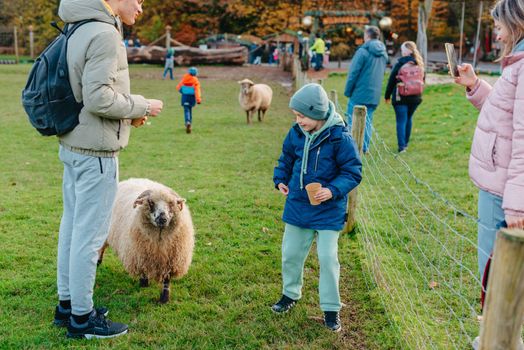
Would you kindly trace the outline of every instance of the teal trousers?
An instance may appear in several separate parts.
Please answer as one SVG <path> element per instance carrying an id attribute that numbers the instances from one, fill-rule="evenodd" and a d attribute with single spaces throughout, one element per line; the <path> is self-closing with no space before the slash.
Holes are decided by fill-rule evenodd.
<path id="1" fill-rule="evenodd" d="M 314 240 L 316 237 L 317 245 L 317 251 L 320 268 L 320 278 L 319 285 L 320 307 L 322 311 L 339 311 L 341 307 L 339 288 L 340 265 L 338 259 L 338 244 L 339 232 L 330 230 L 317 230 L 301 228 L 286 223 L 282 246 L 282 264 L 283 294 L 295 300 L 301 299 L 301 291 L 303 283 L 303 276 L 304 264 Z"/>

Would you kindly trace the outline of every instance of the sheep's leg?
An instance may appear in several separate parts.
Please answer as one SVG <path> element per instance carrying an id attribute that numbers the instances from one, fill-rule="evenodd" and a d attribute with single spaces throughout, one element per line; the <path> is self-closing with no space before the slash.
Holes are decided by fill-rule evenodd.
<path id="1" fill-rule="evenodd" d="M 261 122 L 262 121 L 261 116 L 261 110 L 260 109 L 257 111 L 258 115 L 258 121 Z"/>
<path id="2" fill-rule="evenodd" d="M 165 278 L 163 282 L 163 288 L 161 292 L 159 302 L 163 304 L 168 302 L 170 298 L 170 280 L 169 278 Z"/>
<path id="3" fill-rule="evenodd" d="M 251 122 L 250 118 L 251 114 L 251 111 L 247 110 L 249 111 L 246 111 L 247 124 L 250 124 Z"/>
<path id="4" fill-rule="evenodd" d="M 148 287 L 149 285 L 149 281 L 147 277 L 141 277 L 139 282 L 140 287 Z"/>
<path id="5" fill-rule="evenodd" d="M 107 249 L 108 243 L 106 242 L 105 241 L 102 247 L 99 251 L 99 258 L 98 256 L 97 266 L 101 265 L 101 264 L 103 260 L 103 257 L 106 247 Z"/>

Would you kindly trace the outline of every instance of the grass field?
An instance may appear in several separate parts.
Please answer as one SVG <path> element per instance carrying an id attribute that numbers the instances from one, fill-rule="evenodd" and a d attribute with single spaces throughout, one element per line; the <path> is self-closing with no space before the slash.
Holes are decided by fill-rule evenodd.
<path id="1" fill-rule="evenodd" d="M 340 239 L 341 284 L 344 330 L 341 334 L 331 334 L 318 323 L 318 263 L 313 253 L 306 264 L 304 297 L 293 312 L 282 317 L 272 314 L 268 307 L 281 296 L 280 248 L 283 225 L 280 218 L 285 199 L 273 188 L 271 179 L 283 138 L 292 123 L 292 116 L 287 107 L 289 92 L 279 84 L 273 84 L 274 102 L 266 120 L 248 127 L 237 102 L 238 84 L 232 70 L 231 80 L 202 80 L 204 102 L 194 110 L 194 134 L 185 135 L 179 97 L 172 82 L 145 78 L 160 73 L 161 68 L 136 66 L 131 68 L 133 92 L 165 100 L 165 111 L 148 125 L 133 131 L 129 147 L 120 154 L 120 178 L 146 177 L 169 185 L 186 198 L 192 212 L 197 234 L 193 263 L 187 276 L 172 283 L 172 302 L 161 306 L 155 302 L 161 288 L 157 284 L 141 290 L 137 281 L 130 278 L 110 249 L 98 271 L 95 292 L 95 305 L 109 307 L 111 319 L 129 323 L 131 334 L 113 340 L 73 342 L 65 338 L 65 331 L 51 326 L 56 297 L 55 269 L 57 234 L 61 213 L 61 185 L 62 165 L 58 159 L 56 138 L 40 137 L 28 123 L 20 102 L 20 93 L 30 66 L 0 66 L 0 136 L 4 150 L 0 163 L 0 301 L 0 349 L 26 348 L 45 349 L 68 348 L 73 344 L 81 348 L 254 349 L 398 349 L 401 335 L 386 316 L 370 277 L 361 266 L 366 261 L 357 238 L 345 236 Z M 418 173 L 460 203 L 472 207 L 472 191 L 458 192 L 452 189 L 468 186 L 465 163 L 472 121 L 452 112 L 452 106 L 466 103 L 457 88 L 440 87 L 430 89 L 415 130 L 413 151 L 405 157 L 416 165 Z M 394 146 L 393 117 L 391 109 L 381 108 L 377 111 L 376 124 Z M 325 85 L 341 92 L 345 77 L 330 78 Z"/>

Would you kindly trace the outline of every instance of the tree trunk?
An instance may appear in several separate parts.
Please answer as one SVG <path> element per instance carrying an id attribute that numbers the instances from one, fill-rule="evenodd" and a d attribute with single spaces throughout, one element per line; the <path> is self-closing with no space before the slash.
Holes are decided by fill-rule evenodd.
<path id="1" fill-rule="evenodd" d="M 427 58 L 428 48 L 427 35 L 426 31 L 429 19 L 431 12 L 433 0 L 421 0 L 420 4 L 419 2 L 418 19 L 417 45 L 420 52 L 423 57 L 425 66 L 427 66 Z"/>

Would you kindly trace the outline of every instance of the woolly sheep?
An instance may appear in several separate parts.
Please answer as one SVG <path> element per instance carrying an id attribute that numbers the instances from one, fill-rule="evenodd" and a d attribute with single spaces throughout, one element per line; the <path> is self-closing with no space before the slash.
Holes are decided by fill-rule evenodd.
<path id="1" fill-rule="evenodd" d="M 250 79 L 245 79 L 237 82 L 241 85 L 239 96 L 240 105 L 246 112 L 247 124 L 251 124 L 252 115 L 257 111 L 258 115 L 258 120 L 262 121 L 271 103 L 273 91 L 267 84 L 254 84 Z"/>
<path id="2" fill-rule="evenodd" d="M 171 189 L 164 185 L 147 179 L 137 179 L 133 178 L 119 183 L 112 214 L 109 237 L 100 251 L 98 264 L 102 262 L 104 252 L 108 245 L 111 246 L 123 264 L 126 271 L 132 276 L 140 278 L 140 286 L 145 287 L 149 285 L 149 280 L 163 282 L 163 288 L 161 292 L 159 302 L 164 304 L 170 300 L 170 278 L 180 278 L 186 274 L 191 263 L 194 244 L 194 230 L 189 209 L 184 199 Z"/>

